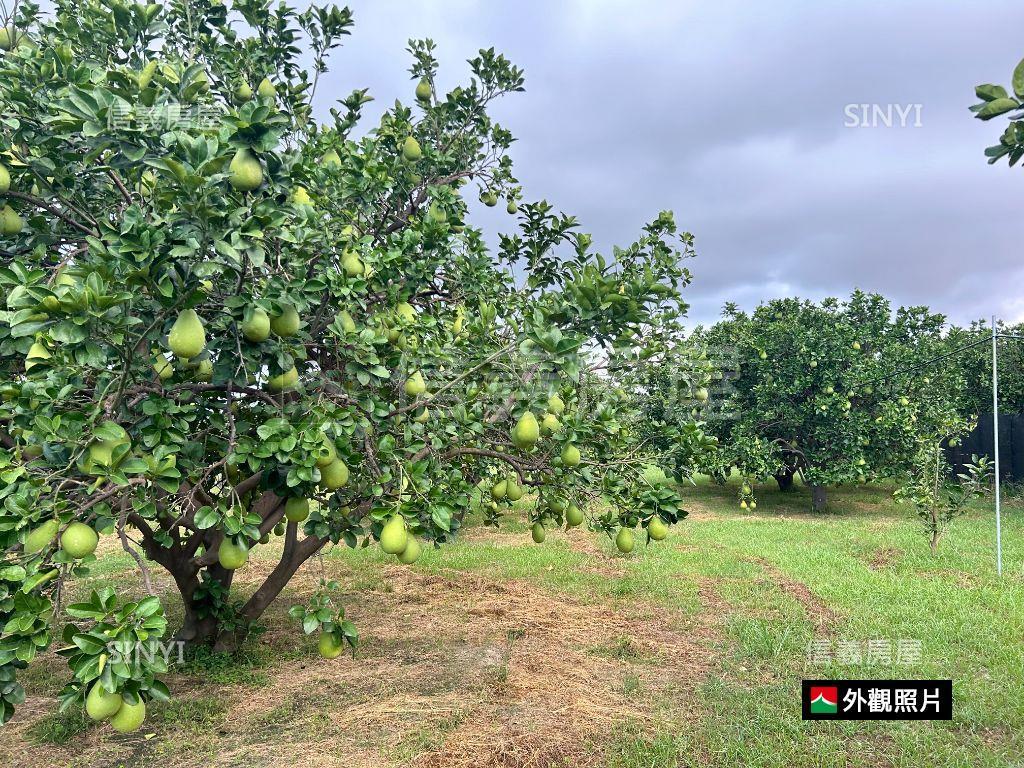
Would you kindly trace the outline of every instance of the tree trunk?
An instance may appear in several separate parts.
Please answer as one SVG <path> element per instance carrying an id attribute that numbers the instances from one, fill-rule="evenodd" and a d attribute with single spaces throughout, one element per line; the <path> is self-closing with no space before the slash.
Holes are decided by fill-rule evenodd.
<path id="1" fill-rule="evenodd" d="M 307 536 L 301 541 L 297 541 L 297 523 L 289 522 L 287 528 L 282 556 L 276 567 L 241 609 L 239 614 L 242 624 L 234 629 L 218 633 L 213 643 L 213 651 L 232 653 L 237 651 L 248 635 L 249 627 L 260 618 L 268 607 L 280 593 L 301 565 L 327 543 L 327 539 L 322 539 L 315 536 Z"/>
<path id="2" fill-rule="evenodd" d="M 211 648 L 214 653 L 231 654 L 237 652 L 244 642 L 248 635 L 248 627 L 240 627 L 229 631 L 222 631 L 211 637 L 208 643 L 212 643 Z"/>
<path id="3" fill-rule="evenodd" d="M 186 605 L 183 625 L 175 636 L 175 640 L 181 640 L 188 646 L 209 645 L 217 635 L 217 623 L 215 617 L 210 615 L 199 616 L 196 605 Z"/>
<path id="4" fill-rule="evenodd" d="M 827 505 L 826 489 L 823 485 L 810 485 L 812 497 L 812 511 L 817 512 L 821 512 L 825 510 Z"/>
<path id="5" fill-rule="evenodd" d="M 303 563 L 329 541 L 312 535 L 298 541 L 296 523 L 288 522 L 281 560 L 268 577 L 238 612 L 236 627 L 230 630 L 220 628 L 213 600 L 200 590 L 204 568 L 207 580 L 219 586 L 219 599 L 228 602 L 234 571 L 222 568 L 217 560 L 217 551 L 223 536 L 215 533 L 194 531 L 186 541 L 176 540 L 172 547 L 164 548 L 157 543 L 151 531 L 143 527 L 143 546 L 148 556 L 167 570 L 175 580 L 184 608 L 183 625 L 174 637 L 190 645 L 209 645 L 217 652 L 233 652 L 244 642 L 252 624 L 258 620 Z M 268 491 L 252 508 L 263 515 L 260 533 L 266 533 L 283 517 L 284 501 Z M 206 550 L 204 554 L 195 554 L 201 544 Z"/>
<path id="6" fill-rule="evenodd" d="M 165 566 L 175 580 L 184 607 L 184 617 L 182 626 L 175 636 L 175 640 L 180 640 L 189 645 L 207 645 L 217 636 L 218 627 L 213 605 L 204 597 L 196 594 L 202 583 L 199 577 L 199 569 L 187 554 L 182 553 L 169 561 Z M 222 568 L 217 564 L 208 569 L 209 577 L 219 583 L 225 592 L 229 591 L 233 573 Z"/>
<path id="7" fill-rule="evenodd" d="M 788 469 L 775 474 L 774 477 L 776 479 L 780 491 L 785 492 L 792 489 L 794 481 L 794 469 Z"/>

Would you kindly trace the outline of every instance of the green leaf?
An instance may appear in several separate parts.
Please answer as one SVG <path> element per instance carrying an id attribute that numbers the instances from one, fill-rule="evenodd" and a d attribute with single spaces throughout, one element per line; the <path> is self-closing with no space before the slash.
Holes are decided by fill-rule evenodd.
<path id="1" fill-rule="evenodd" d="M 114 422 L 110 421 L 106 421 L 97 427 L 93 432 L 95 438 L 99 440 L 120 440 L 126 438 L 126 433 L 124 429 Z"/>
<path id="2" fill-rule="evenodd" d="M 977 97 L 987 101 L 992 101 L 999 98 L 1007 98 L 1008 94 L 1005 88 L 1001 86 L 992 84 L 984 84 L 976 86 L 975 91 Z"/>
<path id="3" fill-rule="evenodd" d="M 213 507 L 207 506 L 203 506 L 196 512 L 195 519 L 195 526 L 201 530 L 205 530 L 216 526 L 221 520 L 223 516 L 219 510 Z"/>
<path id="4" fill-rule="evenodd" d="M 143 617 L 150 617 L 162 611 L 162 605 L 160 599 L 154 596 L 149 596 L 140 601 L 135 611 L 136 615 Z"/>
<path id="5" fill-rule="evenodd" d="M 1015 68 L 1012 79 L 1012 87 L 1015 94 L 1019 99 L 1024 99 L 1024 59 L 1022 59 Z"/>
<path id="6" fill-rule="evenodd" d="M 104 651 L 106 647 L 106 643 L 88 634 L 82 633 L 76 635 L 73 639 L 74 644 L 83 651 L 89 654 L 98 654 Z"/>
<path id="7" fill-rule="evenodd" d="M 88 336 L 86 329 L 69 321 L 65 320 L 57 324 L 50 329 L 49 334 L 54 341 L 62 343 L 78 343 L 85 340 Z"/>
<path id="8" fill-rule="evenodd" d="M 431 518 L 438 527 L 447 532 L 451 531 L 451 510 L 447 506 L 441 505 L 435 505 L 432 510 Z"/>
<path id="9" fill-rule="evenodd" d="M 76 618 L 87 618 L 98 619 L 102 617 L 106 612 L 91 602 L 74 603 L 67 606 L 65 610 L 68 614 Z"/>
<path id="10" fill-rule="evenodd" d="M 144 147 L 126 144 L 121 147 L 121 153 L 129 160 L 134 163 L 140 162 L 146 154 L 146 148 Z"/>
<path id="11" fill-rule="evenodd" d="M 165 702 L 170 699 L 170 692 L 166 684 L 158 680 L 154 680 L 149 687 L 149 692 L 153 699 L 157 701 Z"/>
<path id="12" fill-rule="evenodd" d="M 119 468 L 122 473 L 126 475 L 134 475 L 143 474 L 149 471 L 149 466 L 145 460 L 137 458 L 131 458 L 122 462 Z"/>
<path id="13" fill-rule="evenodd" d="M 998 98 L 985 104 L 976 114 L 977 119 L 988 120 L 1016 109 L 1020 107 L 1019 103 L 1014 99 L 1010 98 Z"/>
<path id="14" fill-rule="evenodd" d="M 13 565 L 0 568 L 0 580 L 15 582 L 19 582 L 25 579 L 26 573 L 25 568 L 19 565 Z"/>

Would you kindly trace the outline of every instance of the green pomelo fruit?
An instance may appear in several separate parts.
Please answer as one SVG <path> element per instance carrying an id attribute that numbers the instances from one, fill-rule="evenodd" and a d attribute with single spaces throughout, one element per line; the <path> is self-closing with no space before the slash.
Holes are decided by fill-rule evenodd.
<path id="1" fill-rule="evenodd" d="M 130 733 L 139 729 L 142 725 L 145 719 L 146 713 L 146 707 L 144 702 L 140 699 L 135 705 L 124 702 L 110 721 L 111 727 L 115 730 L 122 733 Z"/>
<path id="2" fill-rule="evenodd" d="M 414 536 L 408 536 L 408 540 L 404 550 L 398 556 L 399 561 L 404 564 L 410 565 L 416 562 L 420 556 L 421 552 L 421 546 L 418 541 Z"/>
<path id="3" fill-rule="evenodd" d="M 383 551 L 387 553 L 396 555 L 402 553 L 405 549 L 408 543 L 409 538 L 404 519 L 401 515 L 396 514 L 392 516 L 384 526 L 380 535 L 380 544 Z"/>
<path id="4" fill-rule="evenodd" d="M 240 546 L 231 539 L 226 537 L 221 543 L 218 550 L 218 561 L 223 568 L 227 570 L 234 570 L 240 568 L 246 564 L 248 556 L 248 548 Z"/>
<path id="5" fill-rule="evenodd" d="M 629 553 L 633 551 L 634 547 L 634 535 L 631 529 L 623 527 L 618 532 L 615 539 L 615 544 L 619 552 L 624 553 Z"/>
<path id="6" fill-rule="evenodd" d="M 532 527 L 531 533 L 533 541 L 538 544 L 543 543 L 546 537 L 546 532 L 543 524 L 539 522 L 535 522 Z"/>
<path id="7" fill-rule="evenodd" d="M 266 340 L 269 336 L 271 325 L 269 316 L 266 311 L 259 307 L 252 307 L 246 315 L 241 326 L 241 330 L 245 338 L 249 341 L 254 343 L 258 343 Z"/>
<path id="8" fill-rule="evenodd" d="M 286 501 L 285 508 L 285 516 L 289 522 L 302 522 L 308 518 L 310 513 L 309 500 L 299 497 L 291 497 Z"/>
<path id="9" fill-rule="evenodd" d="M 65 530 L 61 537 L 61 549 L 74 559 L 80 559 L 92 554 L 97 549 L 99 535 L 89 526 L 79 522 L 72 522 Z"/>
<path id="10" fill-rule="evenodd" d="M 110 693 L 103 688 L 98 680 L 93 685 L 86 697 L 85 709 L 89 717 L 96 721 L 104 720 L 115 715 L 123 705 L 122 696 L 118 693 Z"/>
<path id="11" fill-rule="evenodd" d="M 168 335 L 168 346 L 177 358 L 185 360 L 191 359 L 200 353 L 206 345 L 206 338 L 203 323 L 194 309 L 187 309 L 180 313 L 172 326 Z"/>
<path id="12" fill-rule="evenodd" d="M 325 467 L 321 469 L 321 485 L 330 490 L 336 490 L 346 485 L 349 479 L 349 470 L 346 464 L 340 459 L 337 458 Z"/>

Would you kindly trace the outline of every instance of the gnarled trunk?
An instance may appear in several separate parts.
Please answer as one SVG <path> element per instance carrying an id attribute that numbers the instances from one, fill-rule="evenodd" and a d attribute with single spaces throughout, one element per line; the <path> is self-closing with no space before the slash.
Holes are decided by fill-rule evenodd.
<path id="1" fill-rule="evenodd" d="M 201 587 L 207 584 L 227 602 L 235 572 L 224 568 L 218 562 L 217 553 L 224 534 L 218 531 L 190 529 L 188 538 L 180 538 L 174 533 L 175 544 L 168 548 L 161 546 L 148 528 L 142 528 L 144 549 L 149 557 L 165 568 L 174 580 L 182 602 L 184 614 L 182 625 L 174 637 L 190 646 L 208 645 L 220 650 L 234 649 L 245 636 L 245 632 L 224 632 L 219 625 L 214 597 Z M 264 517 L 260 533 L 267 533 L 283 516 L 283 500 L 268 492 L 252 507 Z M 289 560 L 296 555 L 295 534 L 296 525 L 290 522 L 282 560 Z M 249 622 L 258 618 L 271 600 L 269 599 L 243 617 Z M 224 642 L 229 635 L 237 638 L 237 642 Z M 300 559 L 292 568 L 291 574 L 302 564 Z M 198 553 L 201 546 L 205 551 Z"/>
<path id="2" fill-rule="evenodd" d="M 175 638 L 189 645 L 210 645 L 217 652 L 232 652 L 245 642 L 249 629 L 282 591 L 302 564 L 327 544 L 327 540 L 308 536 L 299 541 L 297 535 L 298 525 L 290 521 L 285 537 L 285 546 L 281 558 L 263 583 L 242 607 L 238 615 L 241 625 L 230 630 L 221 630 L 210 598 L 199 592 L 203 564 L 188 556 L 167 558 L 161 563 L 172 574 L 184 607 L 184 620 Z M 229 592 L 234 571 L 222 568 L 217 562 L 206 564 L 207 579 L 217 583 L 225 595 Z"/>
<path id="3" fill-rule="evenodd" d="M 774 475 L 780 491 L 785 492 L 791 490 L 793 486 L 795 470 L 791 469 L 786 469 Z"/>
<path id="4" fill-rule="evenodd" d="M 175 635 L 175 639 L 181 641 L 190 646 L 209 645 L 217 635 L 217 620 L 210 614 L 200 616 L 195 605 L 185 605 L 185 615 L 182 627 Z"/>
<path id="5" fill-rule="evenodd" d="M 207 591 L 200 589 L 205 582 L 216 586 L 221 600 L 228 601 L 235 571 L 222 568 L 216 556 L 224 534 L 213 530 L 200 530 L 189 527 L 189 537 L 181 539 L 174 531 L 174 544 L 169 548 L 158 543 L 154 532 L 144 521 L 137 519 L 137 526 L 143 534 L 143 547 L 147 556 L 167 570 L 175 580 L 184 608 L 184 622 L 174 638 L 192 646 L 209 645 L 216 651 L 234 652 L 247 637 L 250 626 L 259 619 L 303 563 L 322 548 L 329 539 L 308 535 L 299 540 L 297 523 L 288 521 L 281 558 L 274 569 L 237 613 L 237 627 L 229 630 L 221 629 L 216 614 L 216 606 Z M 261 515 L 260 534 L 267 534 L 284 516 L 284 499 L 267 491 L 251 506 L 251 510 Z M 206 551 L 197 555 L 200 546 Z"/>
<path id="6" fill-rule="evenodd" d="M 219 632 L 213 643 L 213 651 L 218 652 L 235 652 L 246 639 L 250 626 L 259 619 L 272 602 L 280 593 L 301 565 L 327 543 L 327 539 L 322 539 L 315 536 L 307 536 L 299 542 L 297 538 L 297 523 L 288 522 L 283 554 L 277 565 L 263 583 L 242 607 L 240 614 L 243 623 L 233 630 Z"/>
<path id="7" fill-rule="evenodd" d="M 189 645 L 206 645 L 211 643 L 218 633 L 218 624 L 214 610 L 214 606 L 206 596 L 198 593 L 201 586 L 200 569 L 189 555 L 183 552 L 178 552 L 163 565 L 171 574 L 178 588 L 184 610 L 183 624 L 174 637 Z M 233 573 L 216 564 L 208 568 L 208 575 L 210 579 L 217 582 L 225 592 L 229 591 Z"/>

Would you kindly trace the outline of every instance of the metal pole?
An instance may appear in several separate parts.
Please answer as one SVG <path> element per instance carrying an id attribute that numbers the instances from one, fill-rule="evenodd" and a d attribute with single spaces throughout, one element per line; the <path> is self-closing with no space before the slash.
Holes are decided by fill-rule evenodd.
<path id="1" fill-rule="evenodd" d="M 1001 526 L 1000 469 L 999 440 L 998 374 L 998 351 L 996 317 L 992 315 L 992 362 L 993 384 L 993 420 L 994 442 L 995 488 L 996 534 L 997 564 L 997 575 L 1002 576 Z"/>

